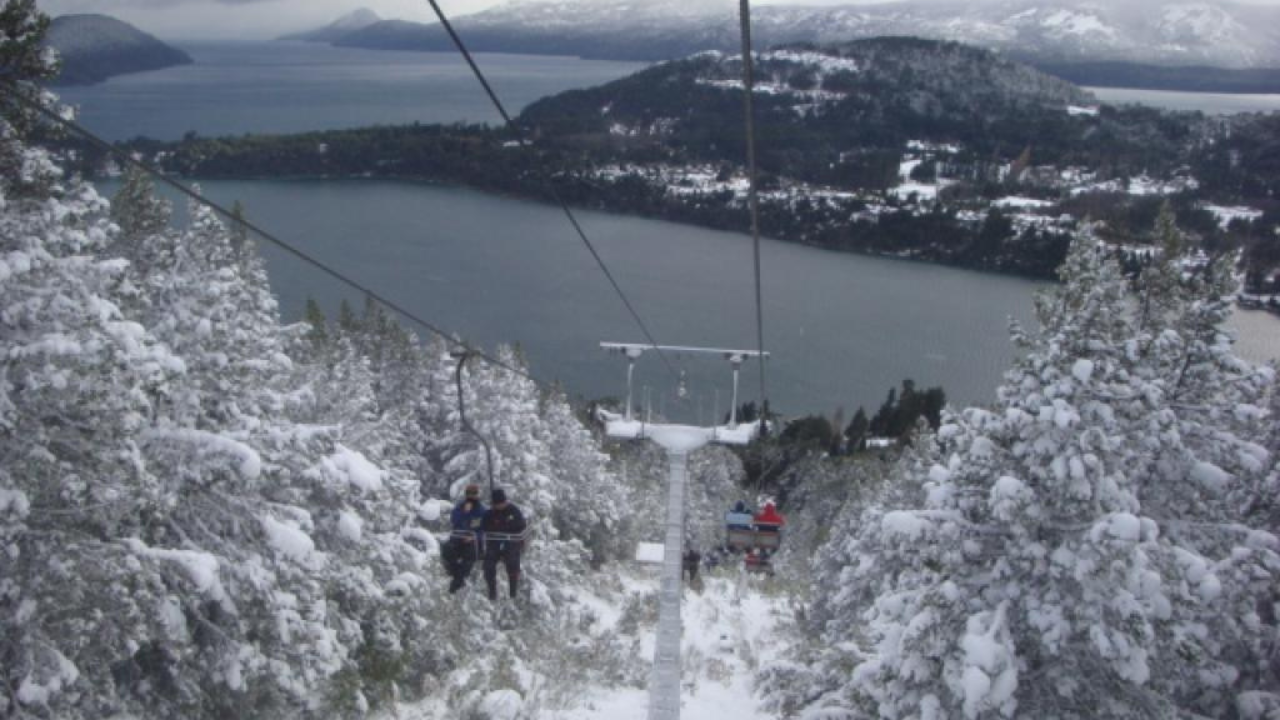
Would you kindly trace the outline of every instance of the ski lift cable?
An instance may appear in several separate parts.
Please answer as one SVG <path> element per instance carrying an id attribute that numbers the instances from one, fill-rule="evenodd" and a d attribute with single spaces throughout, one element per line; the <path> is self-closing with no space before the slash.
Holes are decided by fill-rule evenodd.
<path id="1" fill-rule="evenodd" d="M 761 251 L 754 115 L 753 91 L 754 81 L 750 19 L 750 0 L 740 0 L 740 17 L 744 88 L 744 108 L 748 166 L 748 195 L 753 245 L 754 285 L 755 293 L 760 395 L 760 421 L 763 426 L 767 398 L 765 366 L 765 354 L 762 292 Z"/>
<path id="2" fill-rule="evenodd" d="M 557 387 L 474 346 L 453 336 L 437 325 L 384 296 L 373 289 L 280 238 L 220 204 L 205 197 L 189 187 L 166 175 L 155 167 L 136 158 L 75 122 L 66 118 L 35 100 L 26 96 L 14 82 L 0 78 L 0 84 L 11 90 L 7 96 L 51 121 L 65 130 L 70 131 L 110 154 L 120 161 L 143 172 L 152 178 L 246 229 L 272 244 L 351 288 L 364 294 L 374 301 L 453 345 L 493 366 L 501 368 L 530 381 L 547 391 L 555 391 Z"/>
<path id="3" fill-rule="evenodd" d="M 678 377 L 677 371 L 636 309 L 582 227 L 576 216 L 552 183 L 548 183 L 547 188 L 580 239 L 584 244 L 638 326 L 651 347 L 656 351 L 673 377 Z M 529 146 L 524 132 L 510 115 L 440 6 L 437 0 L 427 0 L 447 33 L 507 126 L 522 148 Z"/>

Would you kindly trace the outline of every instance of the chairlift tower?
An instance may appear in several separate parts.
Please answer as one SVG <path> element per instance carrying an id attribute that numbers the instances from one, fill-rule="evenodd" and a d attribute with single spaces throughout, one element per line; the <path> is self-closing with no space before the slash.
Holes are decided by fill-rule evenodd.
<path id="1" fill-rule="evenodd" d="M 650 439 L 666 450 L 669 470 L 666 507 L 664 550 L 659 599 L 659 619 L 649 695 L 648 720 L 680 720 L 681 645 L 682 628 L 681 613 L 686 490 L 689 453 L 710 443 L 746 445 L 757 436 L 764 415 L 757 423 L 737 424 L 738 380 L 742 364 L 747 358 L 768 357 L 768 353 L 744 350 L 602 342 L 601 347 L 609 352 L 625 356 L 628 362 L 626 407 L 622 414 L 599 411 L 608 436 L 623 439 Z M 648 413 L 643 421 L 634 419 L 632 411 L 634 367 L 636 361 L 649 349 L 676 355 L 720 355 L 731 364 L 733 375 L 733 401 L 728 425 L 698 426 L 648 422 Z"/>

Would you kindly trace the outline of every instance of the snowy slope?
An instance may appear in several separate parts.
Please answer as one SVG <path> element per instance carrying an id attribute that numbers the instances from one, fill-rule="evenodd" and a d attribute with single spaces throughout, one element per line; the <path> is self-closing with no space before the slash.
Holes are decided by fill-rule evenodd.
<path id="1" fill-rule="evenodd" d="M 759 667 L 781 649 L 788 622 L 788 596 L 775 581 L 741 575 L 737 566 L 721 569 L 705 580 L 705 587 L 700 593 L 686 587 L 683 602 L 683 671 L 682 716 L 691 720 L 730 718 L 737 720 L 771 720 L 777 716 L 760 708 L 754 680 Z M 582 629 L 587 639 L 605 635 L 634 643 L 635 659 L 642 672 L 636 682 L 576 687 L 567 697 L 557 698 L 498 689 L 489 693 L 484 706 L 492 720 L 588 720 L 643 720 L 647 717 L 648 697 L 645 685 L 653 650 L 658 582 L 655 574 L 627 568 L 618 579 L 622 591 L 601 590 L 579 596 L 577 601 L 594 609 L 598 622 Z M 394 713 L 377 720 L 429 720 L 449 716 L 450 709 L 435 701 L 399 705 Z M 652 613 L 637 612 L 637 608 L 653 604 Z"/>

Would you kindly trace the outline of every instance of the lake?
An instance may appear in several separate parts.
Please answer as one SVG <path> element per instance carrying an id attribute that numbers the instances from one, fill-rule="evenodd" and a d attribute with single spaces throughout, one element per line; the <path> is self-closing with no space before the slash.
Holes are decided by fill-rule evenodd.
<path id="1" fill-rule="evenodd" d="M 252 133 L 290 133 L 389 124 L 473 122 L 498 123 L 501 119 L 458 54 L 378 51 L 335 47 L 317 43 L 259 42 L 177 43 L 194 58 L 195 64 L 120 76 L 94 86 L 56 88 L 64 100 L 81 108 L 80 122 L 111 141 L 143 136 L 172 141 L 190 130 L 206 136 Z M 637 71 L 643 64 L 559 57 L 477 54 L 475 58 L 512 114 L 534 100 L 569 89 L 602 84 Z"/>
<path id="2" fill-rule="evenodd" d="M 591 398 L 625 393 L 625 361 L 601 352 L 599 341 L 644 341 L 637 328 L 558 208 L 453 187 L 372 180 L 214 181 L 202 183 L 206 195 L 225 204 L 241 199 L 250 218 L 421 316 L 479 345 L 520 344 L 536 376 Z M 1003 372 L 1017 355 L 1006 336 L 1010 316 L 1033 328 L 1032 296 L 1044 283 L 917 262 L 833 252 L 766 239 L 762 243 L 768 388 L 774 407 L 787 414 L 878 408 L 889 388 L 910 377 L 920 386 L 941 385 L 957 403 L 989 403 Z M 756 345 L 751 241 L 748 236 L 641 218 L 580 211 L 582 225 L 661 344 L 753 349 Z M 728 410 L 731 387 L 728 364 L 715 360 L 674 357 L 676 368 L 687 373 L 688 399 L 676 399 L 676 386 L 657 357 L 648 355 L 637 364 L 637 388 L 651 386 L 654 411 L 703 423 Z M 272 284 L 286 318 L 299 318 L 307 297 L 316 297 L 331 314 L 343 297 L 358 305 L 362 298 L 292 256 L 264 244 Z M 1267 313 L 1242 311 L 1235 317 L 1242 355 L 1258 361 L 1280 357 L 1280 321 Z M 749 363 L 742 374 L 742 399 L 758 396 L 757 366 Z"/>
<path id="3" fill-rule="evenodd" d="M 1248 94 L 1206 93 L 1120 88 L 1087 87 L 1101 102 L 1113 105 L 1138 104 L 1180 111 L 1199 111 L 1211 115 L 1235 114 L 1249 112 L 1280 112 L 1280 94 Z"/>
<path id="4" fill-rule="evenodd" d="M 557 208 L 450 187 L 377 181 L 207 181 L 204 192 L 220 201 L 242 200 L 252 220 L 381 291 L 406 307 L 478 344 L 519 343 L 535 374 L 589 397 L 619 395 L 625 391 L 625 364 L 597 349 L 601 340 L 640 341 L 640 334 Z M 889 388 L 910 377 L 920 386 L 942 385 L 955 403 L 987 402 L 1015 352 L 1007 341 L 1007 317 L 1031 323 L 1031 295 L 1041 285 L 1026 280 L 925 264 L 836 253 L 766 240 L 763 245 L 766 346 L 774 353 L 766 374 L 774 407 L 789 414 L 878 407 Z M 497 116 L 459 58 L 450 54 L 377 52 L 297 43 L 183 44 L 198 64 L 117 78 L 92 88 L 62 89 L 63 98 L 82 106 L 83 123 L 112 139 L 146 135 L 172 139 L 191 129 L 203 134 L 296 131 L 403 122 L 495 121 Z M 755 335 L 750 239 L 742 235 L 623 216 L 582 212 L 583 224 L 661 343 L 753 348 Z M 608 81 L 640 68 L 637 64 L 481 54 L 478 59 L 513 112 L 542 95 Z M 636 384 L 652 386 L 652 406 L 667 415 L 706 422 L 729 406 L 729 369 L 716 361 L 675 359 L 688 376 L 688 399 L 679 400 L 657 357 L 639 364 Z M 269 247 L 264 250 L 284 316 L 296 319 L 309 295 L 332 311 L 347 292 L 326 277 Z M 1280 321 L 1259 313 L 1241 316 L 1244 352 L 1252 358 L 1279 357 Z M 752 365 L 743 374 L 742 399 L 755 399 L 758 377 Z"/>
<path id="5" fill-rule="evenodd" d="M 205 194 L 224 203 L 242 199 L 249 217 L 426 318 L 479 344 L 518 343 L 526 353 L 534 374 L 591 398 L 625 393 L 625 361 L 602 353 L 599 341 L 643 341 L 640 333 L 558 208 L 456 188 L 391 181 L 323 181 L 215 181 L 202 183 Z M 912 262 L 837 253 L 766 239 L 762 244 L 766 346 L 773 354 L 765 372 L 774 407 L 786 413 L 850 411 L 863 404 L 873 413 L 891 387 L 909 376 L 922 386 L 941 384 L 956 402 L 987 401 L 1015 352 L 1006 338 L 1008 316 L 1032 323 L 1031 296 L 1039 282 Z M 582 224 L 660 343 L 753 349 L 756 341 L 751 239 L 747 236 L 652 220 L 583 211 Z M 657 356 L 647 356 L 637 365 L 637 386 L 652 385 L 654 411 L 709 422 L 715 408 L 727 412 L 731 387 L 727 362 L 675 358 L 677 367 L 688 372 L 688 401 L 676 401 L 674 385 Z M 264 248 L 272 282 L 287 317 L 298 318 L 307 297 L 317 297 L 331 312 L 341 297 L 363 301 L 320 273 L 269 246 Z M 759 391 L 756 367 L 750 364 L 742 374 L 742 399 L 754 399 Z"/>

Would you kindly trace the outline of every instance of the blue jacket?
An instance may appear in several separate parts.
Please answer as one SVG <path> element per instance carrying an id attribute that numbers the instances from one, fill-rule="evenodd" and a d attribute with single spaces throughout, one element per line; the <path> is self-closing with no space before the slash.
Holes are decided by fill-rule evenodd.
<path id="1" fill-rule="evenodd" d="M 464 500 L 453 507 L 450 518 L 452 531 L 467 531 L 476 533 L 477 537 L 482 533 L 482 522 L 486 512 L 486 507 L 478 500 Z"/>

